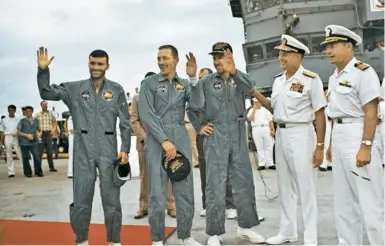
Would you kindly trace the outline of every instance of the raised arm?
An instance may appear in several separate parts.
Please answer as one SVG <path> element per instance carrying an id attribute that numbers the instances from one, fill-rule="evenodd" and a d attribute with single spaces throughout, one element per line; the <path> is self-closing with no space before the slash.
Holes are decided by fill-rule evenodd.
<path id="1" fill-rule="evenodd" d="M 141 84 L 141 88 L 139 94 L 139 113 L 141 121 L 145 124 L 149 133 L 150 133 L 160 144 L 168 139 L 165 133 L 165 128 L 160 117 L 155 110 L 154 107 L 155 96 L 153 91 L 151 90 L 150 83 L 152 81 L 144 79 Z"/>
<path id="2" fill-rule="evenodd" d="M 130 153 L 131 141 L 131 133 L 130 114 L 128 108 L 128 106 L 123 88 L 121 88 L 119 95 L 117 109 L 118 109 L 119 125 L 121 141 L 121 148 L 120 152 L 129 153 Z"/>
<path id="3" fill-rule="evenodd" d="M 52 61 L 55 57 L 48 58 L 48 53 L 47 48 L 41 47 L 37 50 L 38 71 L 37 76 L 37 80 L 40 96 L 44 100 L 58 101 L 62 100 L 65 104 L 69 105 L 69 100 L 68 85 L 67 83 L 63 83 L 59 85 L 50 85 L 50 75 L 49 66 Z"/>

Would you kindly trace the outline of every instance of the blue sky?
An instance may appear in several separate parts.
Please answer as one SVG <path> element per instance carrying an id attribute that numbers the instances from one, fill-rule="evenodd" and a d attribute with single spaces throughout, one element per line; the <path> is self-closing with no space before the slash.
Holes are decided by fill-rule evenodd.
<path id="1" fill-rule="evenodd" d="M 7 114 L 7 105 L 16 104 L 20 115 L 20 106 L 29 105 L 35 106 L 35 112 L 40 110 L 39 104 L 41 100 L 38 93 L 36 78 L 37 65 L 36 58 L 36 51 L 39 46 L 48 46 L 49 56 L 56 56 L 51 66 L 51 84 L 88 78 L 89 74 L 87 65 L 89 53 L 95 49 L 104 49 L 109 53 L 111 67 L 107 74 L 108 78 L 120 83 L 127 92 L 132 92 L 139 84 L 147 71 L 159 72 L 156 61 L 157 49 L 162 44 L 172 44 L 178 48 L 180 55 L 178 74 L 185 76 L 186 53 L 191 51 L 196 55 L 199 67 L 213 67 L 211 58 L 208 54 L 216 41 L 227 41 L 233 46 L 236 63 L 240 70 L 245 71 L 245 63 L 242 48 L 244 41 L 243 27 L 241 19 L 233 18 L 227 0 L 80 0 L 16 0 L 1 0 L 0 19 L 0 76 L 3 87 L 0 93 L 0 115 Z M 62 102 L 49 102 L 49 107 L 56 106 L 58 113 L 67 110 Z"/>

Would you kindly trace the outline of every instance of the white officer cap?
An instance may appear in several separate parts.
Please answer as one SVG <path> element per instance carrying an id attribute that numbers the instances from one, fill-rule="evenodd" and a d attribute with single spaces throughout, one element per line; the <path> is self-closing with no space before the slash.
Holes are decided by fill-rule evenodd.
<path id="1" fill-rule="evenodd" d="M 310 54 L 310 51 L 308 47 L 296 39 L 288 35 L 285 35 L 285 34 L 281 36 L 281 44 L 278 46 L 274 48 L 280 50 L 287 52 L 291 52 L 298 53 L 305 55 Z"/>
<path id="2" fill-rule="evenodd" d="M 326 34 L 325 35 L 325 41 L 320 44 L 324 46 L 326 46 L 325 45 L 334 43 L 343 42 L 351 42 L 353 45 L 357 46 L 361 44 L 362 43 L 362 39 L 359 35 L 352 31 L 342 26 L 336 25 L 328 25 L 325 29 Z"/>

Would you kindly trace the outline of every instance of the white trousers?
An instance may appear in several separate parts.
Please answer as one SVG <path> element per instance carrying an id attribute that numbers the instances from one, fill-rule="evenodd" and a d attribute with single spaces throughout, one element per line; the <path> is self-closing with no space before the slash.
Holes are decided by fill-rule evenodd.
<path id="1" fill-rule="evenodd" d="M 68 137 L 68 145 L 69 143 L 68 150 L 68 156 L 69 154 L 68 163 L 67 176 L 70 177 L 74 176 L 73 175 L 73 145 L 74 135 L 72 134 L 71 133 Z"/>
<path id="2" fill-rule="evenodd" d="M 22 157 L 20 148 L 18 140 L 19 139 L 15 136 L 7 135 L 5 136 L 4 137 L 4 142 L 6 151 L 6 155 L 8 168 L 8 175 L 15 175 L 14 161 L 13 158 L 13 151 L 14 149 L 20 161 L 21 166 L 22 164 Z"/>
<path id="3" fill-rule="evenodd" d="M 377 129 L 371 152 L 371 163 L 361 168 L 356 168 L 356 156 L 360 148 L 363 134 L 364 123 L 353 123 L 349 124 L 335 124 L 333 128 L 332 139 L 333 177 L 335 224 L 340 245 L 363 245 L 363 226 L 365 225 L 368 238 L 371 245 L 384 245 L 384 236 L 385 232 L 384 227 L 384 177 L 381 159 L 383 148 L 378 127 Z"/>
<path id="4" fill-rule="evenodd" d="M 297 237 L 297 208 L 298 200 L 301 202 L 302 216 L 304 227 L 304 240 L 305 244 L 317 244 L 317 204 L 315 182 L 316 170 L 312 165 L 312 158 L 314 150 L 316 146 L 316 137 L 313 124 L 301 125 L 290 128 L 278 128 L 276 138 L 276 169 L 281 208 L 280 229 L 279 234 L 289 237 Z"/>
<path id="5" fill-rule="evenodd" d="M 320 167 L 325 168 L 332 165 L 327 159 L 326 157 L 326 153 L 328 149 L 330 144 L 331 132 L 331 123 L 326 117 L 326 126 L 325 135 L 324 144 L 325 142 L 324 151 L 324 158 L 323 162 Z"/>
<path id="6" fill-rule="evenodd" d="M 252 129 L 252 136 L 257 149 L 258 159 L 258 166 L 272 166 L 274 165 L 273 158 L 273 153 L 274 139 L 270 134 L 270 127 L 268 126 L 253 126 Z"/>

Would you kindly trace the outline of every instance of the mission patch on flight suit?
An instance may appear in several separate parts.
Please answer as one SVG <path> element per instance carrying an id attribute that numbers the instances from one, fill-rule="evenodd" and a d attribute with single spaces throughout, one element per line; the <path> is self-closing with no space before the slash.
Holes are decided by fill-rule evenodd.
<path id="1" fill-rule="evenodd" d="M 170 180 L 177 182 L 181 181 L 187 178 L 191 171 L 190 163 L 188 159 L 181 152 L 177 151 L 177 154 L 175 158 L 171 160 L 167 160 L 164 156 L 163 163 L 163 168 L 165 169 Z"/>

